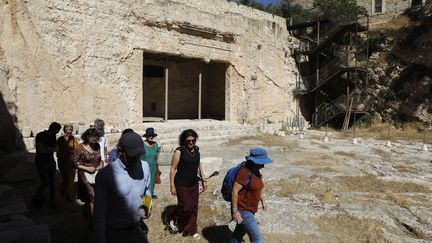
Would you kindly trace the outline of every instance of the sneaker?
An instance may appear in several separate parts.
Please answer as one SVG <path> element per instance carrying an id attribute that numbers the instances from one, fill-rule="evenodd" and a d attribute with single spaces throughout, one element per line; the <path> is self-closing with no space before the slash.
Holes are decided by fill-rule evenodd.
<path id="1" fill-rule="evenodd" d="M 152 199 L 157 199 L 159 198 L 155 195 L 152 195 Z"/>
<path id="2" fill-rule="evenodd" d="M 74 201 L 78 206 L 82 206 L 86 203 L 83 202 L 79 199 L 75 199 Z"/>
<path id="3" fill-rule="evenodd" d="M 173 220 L 172 219 L 169 223 L 169 227 L 171 231 L 171 232 L 176 233 L 179 231 L 178 227 L 175 225 Z"/>
<path id="4" fill-rule="evenodd" d="M 196 240 L 200 240 L 201 238 L 200 234 L 196 233 L 191 237 Z"/>

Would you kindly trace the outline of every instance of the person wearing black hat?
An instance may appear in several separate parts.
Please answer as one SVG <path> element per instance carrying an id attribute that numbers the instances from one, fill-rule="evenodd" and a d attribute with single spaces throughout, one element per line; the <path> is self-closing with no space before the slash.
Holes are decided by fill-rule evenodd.
<path id="1" fill-rule="evenodd" d="M 261 148 L 254 148 L 250 150 L 250 155 L 245 157 L 246 161 L 245 166 L 241 168 L 237 171 L 232 191 L 231 207 L 232 209 L 232 217 L 237 223 L 236 227 L 232 235 L 231 243 L 236 243 L 243 242 L 243 237 L 247 232 L 251 243 L 264 243 L 263 239 L 254 215 L 257 212 L 260 201 L 262 204 L 263 210 L 267 212 L 267 205 L 262 196 L 262 190 L 264 186 L 260 169 L 264 168 L 264 165 L 272 162 L 266 150 Z"/>
<path id="2" fill-rule="evenodd" d="M 153 127 L 149 127 L 151 128 L 147 128 L 145 134 L 142 136 L 146 138 L 145 139 L 143 149 L 144 147 L 144 152 L 141 156 L 141 160 L 143 160 L 147 162 L 149 166 L 150 170 L 151 179 L 150 184 L 150 188 L 152 196 L 152 198 L 156 199 L 157 197 L 154 193 L 155 182 L 156 174 L 158 170 L 158 166 L 157 162 L 160 152 L 160 146 L 154 140 L 154 139 L 158 134 L 155 133 Z"/>
<path id="3" fill-rule="evenodd" d="M 118 145 L 118 153 L 121 156 L 98 172 L 96 179 L 94 221 L 96 241 L 101 243 L 110 242 L 126 242 L 130 243 L 147 242 L 147 232 L 140 227 L 143 223 L 143 219 L 149 218 L 145 211 L 141 208 L 142 200 L 145 196 L 151 197 L 149 186 L 150 184 L 150 173 L 148 164 L 144 161 L 140 161 L 140 156 L 144 152 L 143 141 L 140 135 L 134 132 L 128 132 L 121 135 Z"/>

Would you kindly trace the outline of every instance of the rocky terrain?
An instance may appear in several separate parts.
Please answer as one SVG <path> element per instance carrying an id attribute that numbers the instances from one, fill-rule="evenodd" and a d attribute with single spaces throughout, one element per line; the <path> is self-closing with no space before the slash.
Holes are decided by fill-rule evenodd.
<path id="1" fill-rule="evenodd" d="M 358 144 L 353 144 L 351 139 L 343 138 L 339 133 L 329 133 L 329 142 L 324 142 L 324 132 L 307 131 L 302 139 L 297 135 L 278 136 L 263 134 L 227 141 L 198 142 L 203 157 L 216 157 L 221 159 L 220 174 L 209 179 L 209 190 L 200 197 L 199 230 L 203 236 L 201 242 L 225 242 L 229 239 L 231 232 L 229 228 L 229 205 L 222 198 L 219 191 L 225 171 L 243 159 L 251 147 L 261 146 L 267 148 L 274 162 L 262 170 L 265 183 L 265 197 L 269 205 L 269 212 L 257 212 L 257 218 L 266 242 L 428 242 L 432 240 L 432 165 L 430 161 L 430 152 L 421 150 L 422 142 L 407 140 L 392 141 L 392 147 L 384 147 L 385 141 L 365 136 L 357 138 Z M 50 229 L 52 242 L 92 242 L 91 234 L 88 230 L 86 220 L 82 217 L 78 204 L 59 201 L 58 209 L 34 208 L 28 202 L 28 214 L 35 223 L 47 225 Z M 156 186 L 156 192 L 160 199 L 156 199 L 152 218 L 147 222 L 150 229 L 149 239 L 153 242 L 190 242 L 191 239 L 169 234 L 162 224 L 160 215 L 165 207 L 176 203 L 176 199 L 169 194 L 168 175 L 170 152 L 166 152 L 161 156 L 162 184 Z M 37 180 L 19 184 L 14 183 L 19 195 L 27 202 L 31 193 L 37 187 Z M 210 175 L 216 166 L 210 166 L 206 174 Z"/>
<path id="2" fill-rule="evenodd" d="M 370 60 L 368 72 L 369 78 L 365 92 L 368 96 L 372 110 L 378 116 L 387 120 L 392 119 L 398 121 L 413 121 L 432 122 L 431 111 L 432 98 L 431 94 L 432 78 L 432 1 L 427 1 L 426 5 L 422 8 L 413 9 L 401 16 L 394 18 L 389 22 L 371 30 L 369 34 L 370 38 Z"/>

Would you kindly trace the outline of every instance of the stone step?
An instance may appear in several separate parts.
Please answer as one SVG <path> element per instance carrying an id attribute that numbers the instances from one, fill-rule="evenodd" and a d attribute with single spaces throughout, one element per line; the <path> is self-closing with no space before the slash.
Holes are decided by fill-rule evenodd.
<path id="1" fill-rule="evenodd" d="M 180 134 L 180 132 L 186 129 L 192 129 L 198 132 L 198 133 L 203 131 L 212 130 L 227 130 L 247 128 L 252 127 L 247 125 L 242 125 L 236 122 L 225 121 L 205 120 L 198 121 L 190 120 L 178 120 L 174 121 L 151 123 L 145 123 L 134 125 L 132 125 L 132 129 L 136 131 L 145 131 L 146 128 L 151 127 L 155 128 L 155 132 L 159 134 L 168 134 L 173 133 Z"/>
<path id="2" fill-rule="evenodd" d="M 164 151 L 170 151 L 178 145 L 178 138 L 181 132 L 186 129 L 193 129 L 198 133 L 199 141 L 205 141 L 226 140 L 231 138 L 235 138 L 243 136 L 254 135 L 257 131 L 256 127 L 248 125 L 242 125 L 236 122 L 220 121 L 216 121 L 212 120 L 204 121 L 179 120 L 177 121 L 162 123 L 146 123 L 133 126 L 132 127 L 138 134 L 143 135 L 146 128 L 151 127 L 155 128 L 155 131 L 158 135 L 156 140 L 162 147 Z M 116 144 L 121 134 L 119 133 L 108 134 L 110 143 L 110 147 Z"/>
<path id="3" fill-rule="evenodd" d="M 213 141 L 222 139 L 223 140 L 256 134 L 257 130 L 257 126 L 247 125 L 243 125 L 236 122 L 211 120 L 171 120 L 167 122 L 153 122 L 131 125 L 131 128 L 139 134 L 142 135 L 145 133 L 145 129 L 149 127 L 153 127 L 158 135 L 156 141 L 162 145 L 164 149 L 169 151 L 178 144 L 178 137 L 183 130 L 188 129 L 193 129 L 198 133 L 200 141 Z M 109 149 L 115 147 L 121 135 L 121 131 L 113 133 L 107 132 L 107 135 L 109 143 Z M 28 151 L 34 151 L 34 137 L 26 138 L 26 146 Z M 106 130 L 110 132 L 110 130 L 107 125 Z M 79 138 L 80 134 L 74 135 Z"/>
<path id="4" fill-rule="evenodd" d="M 256 133 L 237 133 L 239 134 L 220 135 L 208 136 L 199 138 L 199 142 L 207 142 L 221 140 L 226 140 L 230 139 L 237 138 L 244 136 L 254 135 Z M 178 146 L 178 138 L 171 138 L 173 139 L 159 140 L 158 142 L 162 147 L 162 151 L 171 151 Z"/>

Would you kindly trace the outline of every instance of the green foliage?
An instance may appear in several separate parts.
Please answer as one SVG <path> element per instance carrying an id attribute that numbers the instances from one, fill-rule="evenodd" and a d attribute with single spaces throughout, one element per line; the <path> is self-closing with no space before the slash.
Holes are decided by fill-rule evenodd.
<path id="1" fill-rule="evenodd" d="M 302 6 L 293 0 L 281 0 L 274 4 L 271 3 L 267 5 L 263 5 L 255 0 L 238 0 L 234 2 L 265 11 L 269 13 L 277 15 L 288 19 L 292 19 L 294 23 L 300 23 L 310 19 L 310 12 L 305 12 Z"/>
<path id="2" fill-rule="evenodd" d="M 266 6 L 264 6 L 264 5 L 260 3 L 255 0 L 237 0 L 233 2 L 236 2 L 240 4 L 254 8 L 261 10 L 266 11 Z"/>
<path id="3" fill-rule="evenodd" d="M 309 12 L 304 11 L 303 7 L 295 2 L 294 0 L 281 0 L 278 4 L 274 5 L 277 10 L 276 14 L 282 17 L 292 20 L 293 23 L 299 23 L 307 21 L 310 17 Z"/>
<path id="4" fill-rule="evenodd" d="M 356 0 L 314 0 L 313 6 L 318 9 L 322 12 L 324 16 L 331 20 L 338 20 L 344 18 L 350 18 L 354 20 L 359 16 L 366 15 L 367 11 L 364 7 L 357 5 Z"/>
<path id="5" fill-rule="evenodd" d="M 292 90 L 292 94 L 294 98 L 299 98 L 301 95 L 301 91 L 299 87 L 297 87 Z"/>
<path id="6" fill-rule="evenodd" d="M 361 118 L 356 121 L 356 125 L 359 127 L 364 128 L 370 127 L 377 119 L 372 115 L 368 113 L 367 113 L 362 116 L 361 117 Z"/>

